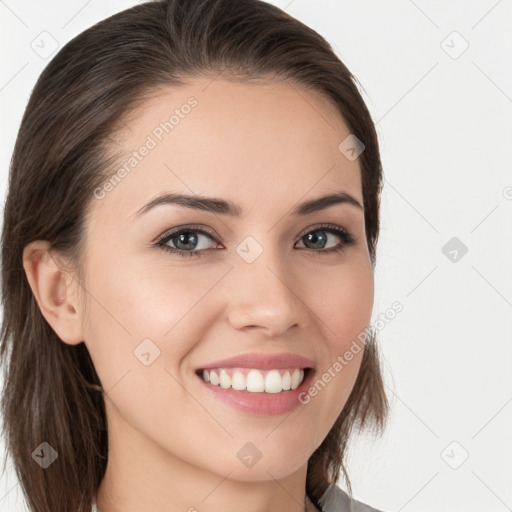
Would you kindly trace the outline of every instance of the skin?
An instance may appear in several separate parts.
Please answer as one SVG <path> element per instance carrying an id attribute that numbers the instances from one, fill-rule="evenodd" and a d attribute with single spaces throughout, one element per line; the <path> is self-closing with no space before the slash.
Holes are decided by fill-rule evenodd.
<path id="1" fill-rule="evenodd" d="M 363 204 L 359 162 L 346 159 L 337 146 L 351 133 L 339 114 L 326 99 L 299 86 L 276 81 L 255 84 L 195 78 L 186 86 L 158 91 L 127 119 L 124 129 L 114 137 L 126 160 L 158 125 L 193 95 L 199 103 L 104 199 L 91 198 L 86 234 L 85 283 L 87 303 L 81 300 L 76 278 L 64 271 L 58 254 L 49 255 L 47 242 L 39 240 L 24 248 L 24 267 L 40 309 L 65 344 L 86 343 L 104 389 L 110 442 L 108 466 L 96 500 L 102 512 L 169 511 L 304 511 L 307 460 L 322 442 L 342 410 L 359 371 L 363 349 L 306 405 L 301 405 L 291 413 L 275 416 L 257 416 L 241 412 L 213 398 L 193 370 L 215 360 L 249 352 L 271 353 L 290 352 L 315 360 L 318 379 L 369 325 L 373 305 L 374 279 L 368 252 L 363 211 L 349 204 L 339 204 L 299 218 L 290 212 L 298 202 L 345 190 Z M 238 203 L 244 214 L 239 218 L 163 204 L 136 218 L 134 213 L 162 191 L 216 196 Z M 217 241 L 200 234 L 198 247 L 205 250 L 200 257 L 181 257 L 153 245 L 157 237 L 180 225 L 198 224 L 217 233 Z M 357 241 L 342 252 L 318 253 L 302 237 L 324 222 L 345 228 Z M 251 235 L 264 250 L 250 265 L 236 253 L 236 246 Z M 147 367 L 134 354 L 135 348 L 147 337 L 160 349 L 160 355 Z M 249 441 L 263 454 L 256 464 L 247 468 L 235 455 Z M 344 243 L 337 235 L 329 234 L 326 249 Z M 176 239 L 167 246 L 183 248 Z"/>

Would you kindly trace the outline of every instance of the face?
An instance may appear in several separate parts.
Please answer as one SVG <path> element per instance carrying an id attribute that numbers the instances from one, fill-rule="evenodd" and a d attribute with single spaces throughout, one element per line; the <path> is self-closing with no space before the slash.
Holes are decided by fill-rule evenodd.
<path id="1" fill-rule="evenodd" d="M 150 452 L 171 466 L 178 460 L 207 471 L 245 481 L 284 477 L 303 467 L 327 434 L 340 413 L 356 380 L 363 351 L 357 353 L 340 369 L 332 371 L 370 321 L 374 289 L 362 209 L 346 201 L 300 214 L 295 211 L 300 203 L 342 192 L 363 204 L 359 161 L 347 159 L 337 147 L 351 132 L 327 100 L 300 87 L 278 82 L 252 84 L 195 79 L 186 86 L 160 91 L 131 116 L 115 139 L 122 154 L 109 182 L 95 192 L 87 220 L 85 269 L 88 303 L 83 322 L 83 336 L 105 391 L 109 427 L 121 442 L 131 443 L 142 459 Z M 223 401 L 195 372 L 219 360 L 250 353 L 273 355 L 285 352 L 311 359 L 315 369 L 310 386 L 331 368 L 331 378 L 311 396 L 284 413 L 246 411 Z M 163 193 L 219 198 L 237 206 L 239 215 L 162 202 L 144 210 L 144 206 Z M 242 449 L 262 456 L 253 466 L 241 463 Z M 327 225 L 342 232 L 326 230 Z"/>

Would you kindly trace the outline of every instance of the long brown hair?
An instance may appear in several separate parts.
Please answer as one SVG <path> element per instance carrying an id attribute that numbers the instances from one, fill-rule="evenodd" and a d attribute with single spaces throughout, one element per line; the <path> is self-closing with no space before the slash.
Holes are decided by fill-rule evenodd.
<path id="1" fill-rule="evenodd" d="M 108 441 L 103 389 L 85 344 L 71 345 L 62 342 L 43 317 L 30 288 L 22 263 L 23 248 L 33 240 L 46 240 L 70 262 L 80 281 L 87 208 L 92 204 L 93 191 L 104 182 L 115 159 L 107 146 L 123 117 L 157 88 L 185 84 L 187 79 L 198 75 L 242 80 L 261 77 L 282 79 L 324 95 L 334 104 L 352 132 L 366 147 L 359 157 L 368 248 L 373 268 L 379 229 L 379 202 L 383 179 L 376 130 L 352 75 L 323 37 L 282 10 L 260 0 L 163 0 L 143 3 L 113 15 L 81 33 L 63 47 L 43 71 L 32 92 L 21 123 L 11 164 L 1 243 L 3 321 L 1 329 L 0 356 L 4 370 L 4 389 L 1 403 L 6 444 L 31 512 L 69 511 L 88 512 L 106 470 Z M 375 333 L 370 329 L 357 379 L 343 410 L 327 436 L 308 461 L 306 492 L 315 505 L 330 483 L 337 481 L 341 470 L 351 492 L 350 482 L 343 462 L 352 428 L 374 427 L 374 432 L 383 432 L 387 416 L 388 403 L 381 376 Z M 58 452 L 58 461 L 44 470 L 34 462 L 32 452 L 45 441 Z"/>

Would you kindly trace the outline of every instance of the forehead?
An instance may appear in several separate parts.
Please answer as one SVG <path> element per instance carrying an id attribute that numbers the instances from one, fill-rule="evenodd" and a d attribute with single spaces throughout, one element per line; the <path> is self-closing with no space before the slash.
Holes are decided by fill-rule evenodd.
<path id="1" fill-rule="evenodd" d="M 127 116 L 119 133 L 115 135 L 118 163 L 106 174 L 104 199 L 94 201 L 92 212 L 104 221 L 107 216 L 113 223 L 127 220 L 143 205 L 161 192 L 174 192 L 222 197 L 242 205 L 243 213 L 264 204 L 269 217 L 282 213 L 304 198 L 341 191 L 351 194 L 363 203 L 359 163 L 346 158 L 337 147 L 351 133 L 338 111 L 324 96 L 297 85 L 278 81 L 249 83 L 199 78 L 190 81 L 187 85 L 155 91 L 142 105 Z"/>

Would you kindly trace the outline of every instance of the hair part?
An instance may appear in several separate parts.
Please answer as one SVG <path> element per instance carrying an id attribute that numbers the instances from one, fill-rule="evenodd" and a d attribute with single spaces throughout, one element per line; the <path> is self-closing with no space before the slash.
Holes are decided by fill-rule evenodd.
<path id="1" fill-rule="evenodd" d="M 76 277 L 84 304 L 88 298 L 85 282 L 84 265 L 87 217 L 94 199 L 92 192 L 106 180 L 119 158 L 111 142 L 123 119 L 157 90 L 185 85 L 192 77 L 205 76 L 244 81 L 268 78 L 302 86 L 330 100 L 355 136 L 365 143 L 365 150 L 359 157 L 368 248 L 373 269 L 379 230 L 379 203 L 382 184 L 382 173 L 377 136 L 372 119 L 351 74 L 322 36 L 280 9 L 260 0 L 165 0 L 146 2 L 118 13 L 90 27 L 65 45 L 42 72 L 33 90 L 23 116 L 11 162 L 1 244 L 3 318 L 0 336 L 0 356 L 4 369 L 4 389 L 1 403 L 7 449 L 32 512 L 71 510 L 88 512 L 107 467 L 108 441 L 104 391 L 84 342 L 74 346 L 63 343 L 45 320 L 32 293 L 22 265 L 23 247 L 35 240 L 49 240 L 53 252 L 70 265 L 64 268 Z M 351 430 L 374 426 L 377 432 L 384 430 L 388 404 L 382 381 L 375 334 L 370 335 L 366 344 L 359 373 L 347 402 L 328 435 L 308 460 L 306 491 L 315 506 L 328 485 L 342 472 L 352 494 L 344 459 Z M 59 462 L 42 471 L 30 455 L 44 440 L 57 449 Z"/>

